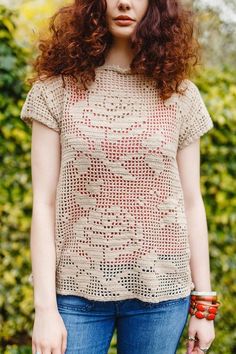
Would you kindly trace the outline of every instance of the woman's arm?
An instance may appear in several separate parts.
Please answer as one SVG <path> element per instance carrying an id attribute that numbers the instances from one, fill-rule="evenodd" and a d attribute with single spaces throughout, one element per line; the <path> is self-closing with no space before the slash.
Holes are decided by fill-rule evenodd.
<path id="1" fill-rule="evenodd" d="M 179 150 L 178 149 L 177 160 L 182 187 L 184 195 L 185 210 L 186 214 L 191 254 L 190 265 L 193 282 L 197 291 L 211 291 L 210 270 L 207 223 L 205 209 L 200 188 L 200 148 L 199 139 Z M 199 319 L 195 316 L 191 316 L 189 321 L 188 334 L 190 336 L 199 338 L 196 342 L 188 341 L 187 348 L 187 354 L 201 354 L 202 352 L 199 348 L 209 348 L 215 337 L 214 321 L 209 321 L 205 318 L 203 319 Z M 208 304 L 207 302 L 201 301 L 202 302 Z"/>
<path id="2" fill-rule="evenodd" d="M 34 299 L 35 309 L 46 309 L 53 308 L 57 309 L 55 283 L 55 260 L 56 260 L 54 240 L 55 234 L 54 226 L 55 214 L 55 203 L 56 189 L 59 175 L 60 163 L 60 145 L 59 134 L 55 131 L 36 121 L 33 121 L 32 134 L 31 162 L 32 172 L 33 206 L 30 243 L 31 251 L 32 268 L 34 288 Z"/>
<path id="3" fill-rule="evenodd" d="M 187 220 L 191 255 L 190 264 L 193 282 L 197 291 L 211 291 L 210 272 L 209 256 L 208 237 L 208 230 L 205 209 L 200 188 L 200 149 L 199 138 L 195 142 L 180 150 L 178 150 L 177 156 L 177 160 L 181 182 L 183 190 L 184 196 L 185 209 Z"/>

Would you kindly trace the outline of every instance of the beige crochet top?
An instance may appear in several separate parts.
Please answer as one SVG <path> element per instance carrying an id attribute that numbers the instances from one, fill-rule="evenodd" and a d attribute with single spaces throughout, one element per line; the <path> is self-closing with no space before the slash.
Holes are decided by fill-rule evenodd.
<path id="1" fill-rule="evenodd" d="M 96 69 L 96 78 L 86 91 L 67 76 L 65 88 L 61 77 L 35 82 L 28 94 L 20 116 L 30 127 L 33 119 L 39 121 L 60 134 L 61 148 L 61 166 L 56 198 L 55 243 L 56 251 L 56 291 L 60 294 L 78 295 L 95 300 L 120 300 L 135 298 L 149 302 L 156 302 L 188 296 L 194 287 L 190 271 L 190 254 L 189 241 L 183 196 L 176 159 L 177 149 L 183 149 L 214 126 L 196 85 L 190 80 L 183 81 L 182 85 L 187 88 L 185 95 L 173 94 L 171 98 L 164 102 L 159 97 L 154 80 L 141 74 L 133 74 L 130 69 L 111 64 L 105 64 Z"/>

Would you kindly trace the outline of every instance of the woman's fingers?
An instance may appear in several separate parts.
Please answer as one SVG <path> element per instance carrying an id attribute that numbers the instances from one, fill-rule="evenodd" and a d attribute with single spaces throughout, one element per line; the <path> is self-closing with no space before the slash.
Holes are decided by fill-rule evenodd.
<path id="1" fill-rule="evenodd" d="M 209 342 L 199 341 L 198 344 L 199 352 L 200 354 L 205 353 L 199 348 L 206 349 L 210 348 L 211 343 Z"/>
<path id="2" fill-rule="evenodd" d="M 194 343 L 191 342 L 193 341 L 189 341 L 187 345 L 187 354 L 191 354 L 193 350 L 194 346 Z"/>
<path id="3" fill-rule="evenodd" d="M 207 340 L 209 341 L 202 339 L 200 341 L 197 335 L 197 332 L 191 332 L 190 334 L 189 332 L 189 337 L 187 345 L 187 354 L 193 354 L 198 353 L 200 354 L 204 352 L 199 348 L 205 349 L 210 347 L 211 343 L 211 341 Z M 195 341 L 194 339 L 195 337 Z"/>
<path id="4" fill-rule="evenodd" d="M 190 330 L 188 334 L 189 338 L 193 338 L 191 339 L 188 339 L 187 346 L 187 354 L 189 354 L 193 353 L 194 348 L 195 344 L 195 341 L 193 339 L 194 339 L 196 334 L 195 332 L 190 332 Z"/>
<path id="5" fill-rule="evenodd" d="M 54 351 L 51 351 L 51 349 L 49 347 L 40 352 L 40 354 L 51 354 L 53 352 L 54 354 Z"/>
<path id="6" fill-rule="evenodd" d="M 187 353 L 185 354 L 200 354 L 205 353 L 200 349 L 205 349 L 210 348 L 211 342 L 209 341 L 199 340 L 196 336 L 197 340 L 196 341 L 190 340 L 188 342 L 187 349 Z M 193 336 L 191 335 L 191 337 L 195 337 Z"/>
<path id="7" fill-rule="evenodd" d="M 43 354 L 43 352 L 42 348 L 38 345 L 32 344 L 32 354 Z"/>
<path id="8" fill-rule="evenodd" d="M 198 347 L 201 348 L 205 349 L 210 348 L 211 345 L 215 337 L 214 333 L 210 333 L 206 334 L 205 333 L 201 335 L 198 341 Z M 204 352 L 200 350 L 200 353 L 202 353 Z"/>
<path id="9" fill-rule="evenodd" d="M 62 338 L 61 353 L 62 354 L 64 354 L 66 350 L 67 344 L 67 332 L 65 332 L 64 334 L 63 332 Z"/>
<path id="10" fill-rule="evenodd" d="M 64 353 L 61 349 L 61 345 L 59 346 L 58 347 L 51 351 L 50 350 L 50 354 L 64 354 Z"/>

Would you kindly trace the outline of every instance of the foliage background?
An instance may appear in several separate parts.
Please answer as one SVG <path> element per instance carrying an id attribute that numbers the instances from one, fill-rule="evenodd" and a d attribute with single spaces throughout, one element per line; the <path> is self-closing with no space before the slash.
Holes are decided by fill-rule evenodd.
<path id="1" fill-rule="evenodd" d="M 41 1 L 33 10 L 29 2 L 24 3 L 20 11 L 12 12 L 4 6 L 0 6 L 0 148 L 1 163 L 0 168 L 0 215 L 1 225 L 0 302 L 0 353 L 31 353 L 31 338 L 34 315 L 33 302 L 33 289 L 27 278 L 31 272 L 29 242 L 32 200 L 30 160 L 31 138 L 30 128 L 19 119 L 20 111 L 29 87 L 24 82 L 29 70 L 27 64 L 36 52 L 35 47 L 39 33 L 37 28 L 43 28 L 48 14 L 53 12 L 63 1 L 56 1 L 46 4 Z M 236 146 L 236 68 L 232 65 L 231 60 L 222 62 L 220 58 L 214 63 L 207 61 L 207 67 L 201 69 L 193 79 L 200 89 L 213 120 L 215 128 L 201 138 L 201 185 L 207 214 L 209 234 L 212 288 L 219 292 L 222 305 L 216 321 L 216 338 L 211 347 L 211 354 L 236 354 L 236 335 L 235 331 L 236 315 L 234 310 L 236 303 L 236 247 L 234 237 L 236 233 L 236 162 L 235 158 Z M 186 325 L 177 354 L 185 354 L 184 338 L 188 334 Z M 111 342 L 109 354 L 116 354 L 116 331 Z M 230 58 L 235 55 L 234 50 L 228 49 Z M 205 17 L 209 16 L 209 9 L 206 10 Z M 40 16 L 35 18 L 35 13 L 40 13 Z M 206 21 L 204 25 L 210 31 Z M 203 11 L 199 14 L 204 18 Z M 211 16 L 218 16 L 215 12 Z"/>

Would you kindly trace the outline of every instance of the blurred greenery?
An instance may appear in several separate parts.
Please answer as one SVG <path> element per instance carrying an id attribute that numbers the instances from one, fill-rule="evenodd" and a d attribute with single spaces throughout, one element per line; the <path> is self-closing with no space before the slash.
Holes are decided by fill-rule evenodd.
<path id="1" fill-rule="evenodd" d="M 0 269 L 0 294 L 1 344 L 3 348 L 5 343 L 22 343 L 22 339 L 27 338 L 30 331 L 33 317 L 32 290 L 28 282 L 28 275 L 30 268 L 30 256 L 28 240 L 32 198 L 31 193 L 30 160 L 30 137 L 29 132 L 22 128 L 22 123 L 19 119 L 20 110 L 23 103 L 23 96 L 26 89 L 24 83 L 24 77 L 26 73 L 26 60 L 28 53 L 16 45 L 14 39 L 14 20 L 16 15 L 3 7 L 0 7 L 0 36 L 1 40 L 0 49 L 0 152 L 1 159 L 0 174 L 0 209 L 1 231 L 1 245 L 0 254 L 1 258 Z"/>
<path id="2" fill-rule="evenodd" d="M 0 154 L 1 158 L 0 175 L 0 202 L 1 237 L 0 290 L 0 341 L 1 345 L 0 353 L 4 354 L 13 353 L 31 353 L 31 339 L 34 315 L 33 300 L 33 289 L 27 278 L 31 271 L 29 241 L 32 206 L 31 175 L 30 164 L 31 135 L 30 128 L 19 119 L 20 111 L 28 89 L 23 81 L 28 71 L 27 62 L 31 55 L 31 50 L 20 47 L 14 40 L 16 18 L 17 14 L 0 6 L 0 123 Z M 200 71 L 194 80 L 200 89 L 213 120 L 215 128 L 201 138 L 201 186 L 208 219 L 212 285 L 213 289 L 217 290 L 222 304 L 216 322 L 216 338 L 211 347 L 211 354 L 231 354 L 236 353 L 236 334 L 235 330 L 236 316 L 234 309 L 236 302 L 236 245 L 234 239 L 236 231 L 236 162 L 235 158 L 236 148 L 236 71 L 226 66 L 221 69 L 211 68 Z M 184 339 L 188 334 L 186 325 L 177 354 L 185 354 L 185 344 Z M 113 336 L 109 354 L 116 354 L 116 330 Z"/>

